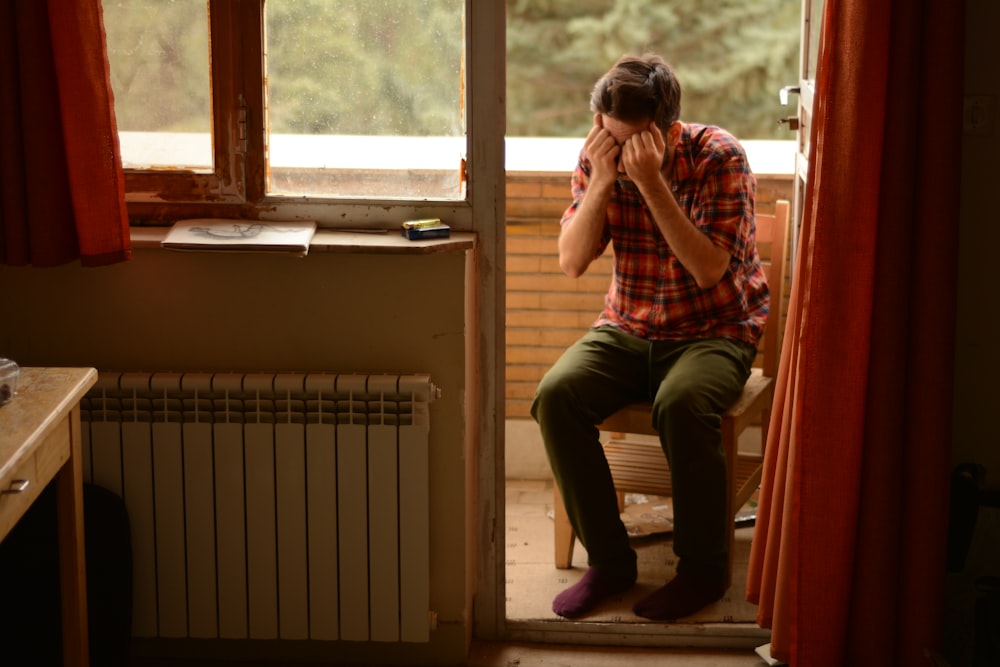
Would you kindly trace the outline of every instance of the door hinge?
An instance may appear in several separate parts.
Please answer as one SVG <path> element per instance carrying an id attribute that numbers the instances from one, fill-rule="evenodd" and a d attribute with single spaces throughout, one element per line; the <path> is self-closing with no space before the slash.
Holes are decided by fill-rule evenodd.
<path id="1" fill-rule="evenodd" d="M 238 152 L 245 157 L 247 152 L 248 140 L 248 129 L 247 125 L 248 119 L 248 107 L 244 97 L 240 94 L 240 104 L 238 122 Z"/>

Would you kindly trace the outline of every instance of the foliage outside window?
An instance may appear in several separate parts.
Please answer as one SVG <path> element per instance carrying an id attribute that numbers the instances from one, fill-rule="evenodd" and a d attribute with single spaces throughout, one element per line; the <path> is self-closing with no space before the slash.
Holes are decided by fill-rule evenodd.
<path id="1" fill-rule="evenodd" d="M 263 2 L 226 2 L 222 0 L 123 0 L 105 3 L 105 18 L 123 157 L 133 201 L 198 200 L 233 203 L 288 199 L 357 198 L 463 200 L 466 153 L 464 40 L 465 0 L 270 0 Z"/>
<path id="2" fill-rule="evenodd" d="M 779 105 L 778 90 L 798 80 L 801 0 L 591 0 L 507 0 L 508 135 L 531 137 L 585 137 L 592 122 L 588 110 L 590 87 L 624 53 L 659 52 L 675 69 L 683 87 L 682 120 L 723 126 L 742 139 L 791 139 L 787 129 L 776 124 L 777 118 L 789 115 L 789 109 Z"/>
<path id="3" fill-rule="evenodd" d="M 264 208 L 278 202 L 313 203 L 373 200 L 463 202 L 466 150 L 466 76 L 467 0 L 279 0 L 229 2 L 225 0 L 106 0 L 104 4 L 112 77 L 131 211 L 168 217 L 180 201 L 213 207 Z M 507 0 L 507 136 L 584 138 L 591 122 L 587 108 L 590 86 L 623 53 L 659 52 L 675 66 L 684 87 L 683 119 L 725 126 L 742 139 L 791 139 L 775 120 L 790 111 L 780 106 L 776 91 L 797 79 L 800 0 L 703 0 Z"/>

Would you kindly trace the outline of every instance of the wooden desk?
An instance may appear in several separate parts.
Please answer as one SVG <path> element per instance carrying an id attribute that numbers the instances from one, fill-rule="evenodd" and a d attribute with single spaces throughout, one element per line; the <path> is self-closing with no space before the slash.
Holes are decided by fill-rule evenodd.
<path id="1" fill-rule="evenodd" d="M 83 490 L 79 401 L 97 379 L 96 370 L 88 368 L 22 368 L 17 394 L 10 402 L 0 407 L 0 541 L 6 536 L 51 480 L 56 479 L 64 664 L 68 667 L 86 667 L 89 662 L 83 511 Z"/>

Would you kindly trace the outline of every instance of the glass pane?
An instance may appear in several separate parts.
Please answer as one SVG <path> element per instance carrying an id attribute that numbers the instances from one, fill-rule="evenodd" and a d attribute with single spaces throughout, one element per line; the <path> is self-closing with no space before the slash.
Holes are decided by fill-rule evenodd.
<path id="1" fill-rule="evenodd" d="M 269 0 L 265 5 L 269 155 L 269 194 L 369 197 L 434 198 L 458 199 L 464 196 L 462 163 L 466 154 L 463 106 L 463 0 Z"/>
<path id="2" fill-rule="evenodd" d="M 211 131 L 212 123 L 209 72 L 208 16 L 206 0 L 104 0 L 104 14 L 113 91 L 124 166 L 128 168 L 179 168 L 210 169 L 213 163 Z"/>
<path id="3" fill-rule="evenodd" d="M 808 41 L 808 51 L 806 79 L 815 83 L 816 71 L 821 38 L 822 22 L 824 11 L 824 0 L 811 0 L 809 8 Z"/>
<path id="4" fill-rule="evenodd" d="M 519 0 L 507 2 L 507 81 L 506 130 L 509 137 L 586 137 L 593 122 L 588 109 L 589 93 L 595 83 L 623 53 L 657 52 L 673 65 L 682 86 L 682 118 L 690 122 L 721 125 L 743 140 L 788 140 L 788 130 L 775 121 L 786 114 L 775 92 L 799 78 L 799 64 L 802 0 L 760 0 L 753 2 L 718 0 L 646 2 L 597 0 Z"/>

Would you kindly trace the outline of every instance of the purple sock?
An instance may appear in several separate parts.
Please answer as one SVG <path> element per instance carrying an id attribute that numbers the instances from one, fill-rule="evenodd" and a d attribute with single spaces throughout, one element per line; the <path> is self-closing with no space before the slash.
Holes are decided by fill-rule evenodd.
<path id="1" fill-rule="evenodd" d="M 611 596 L 624 592 L 633 586 L 635 582 L 635 576 L 627 576 L 617 572 L 591 567 L 577 583 L 565 590 L 555 597 L 552 607 L 554 613 L 565 618 L 575 618 L 584 614 Z"/>
<path id="2" fill-rule="evenodd" d="M 672 620 L 689 616 L 706 606 L 722 598 L 727 589 L 725 583 L 712 579 L 708 579 L 693 573 L 679 573 L 668 583 L 648 596 L 635 603 L 632 610 L 636 615 L 653 620 Z"/>

